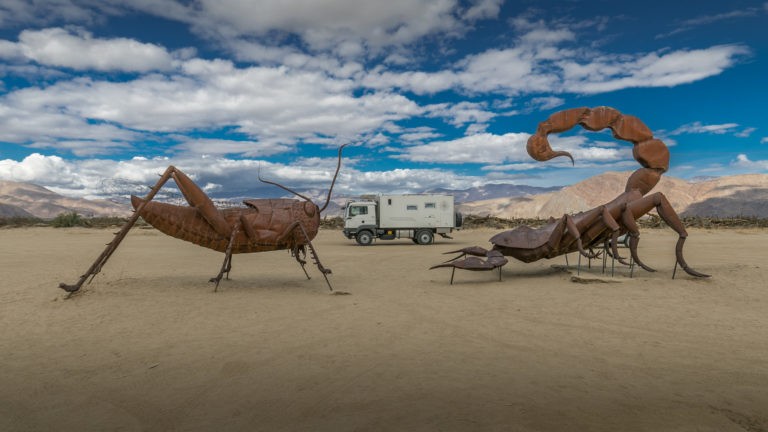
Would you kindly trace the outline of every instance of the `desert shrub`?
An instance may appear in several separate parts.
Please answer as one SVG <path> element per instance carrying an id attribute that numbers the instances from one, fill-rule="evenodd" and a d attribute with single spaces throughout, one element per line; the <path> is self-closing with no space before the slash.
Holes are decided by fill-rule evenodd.
<path id="1" fill-rule="evenodd" d="M 51 222 L 51 226 L 58 228 L 65 227 L 86 226 L 90 226 L 89 220 L 85 219 L 75 212 L 68 212 L 57 215 Z"/>

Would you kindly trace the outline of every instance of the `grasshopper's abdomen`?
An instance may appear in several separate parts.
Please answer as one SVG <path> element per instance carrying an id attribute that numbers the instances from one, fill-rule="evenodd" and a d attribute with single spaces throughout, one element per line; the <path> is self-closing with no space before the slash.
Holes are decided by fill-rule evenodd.
<path id="1" fill-rule="evenodd" d="M 305 209 L 305 203 L 295 200 L 248 200 L 248 208 L 236 208 L 217 210 L 232 229 L 238 227 L 232 246 L 232 253 L 246 253 L 277 250 L 304 244 L 316 236 L 319 223 L 319 216 Z M 204 247 L 221 252 L 225 252 L 230 239 L 216 231 L 196 207 L 180 206 L 153 201 L 147 202 L 137 197 L 132 197 L 132 205 L 136 208 L 144 202 L 140 215 L 146 222 L 165 234 Z M 307 238 L 293 226 L 294 222 L 300 222 L 307 233 Z"/>

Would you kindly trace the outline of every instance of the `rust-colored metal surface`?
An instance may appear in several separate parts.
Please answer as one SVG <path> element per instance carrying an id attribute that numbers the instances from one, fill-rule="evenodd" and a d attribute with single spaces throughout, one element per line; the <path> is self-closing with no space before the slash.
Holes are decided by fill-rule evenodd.
<path id="1" fill-rule="evenodd" d="M 499 259 L 500 255 L 513 257 L 524 262 L 531 262 L 544 258 L 551 258 L 576 251 L 588 258 L 596 258 L 593 248 L 604 247 L 622 264 L 630 265 L 617 251 L 617 237 L 629 233 L 629 250 L 634 262 L 647 271 L 656 271 L 643 263 L 638 256 L 637 249 L 640 234 L 636 220 L 655 208 L 659 215 L 679 236 L 677 244 L 675 270 L 679 264 L 688 274 L 697 277 L 710 277 L 689 267 L 683 257 L 683 245 L 688 235 L 683 224 L 663 193 L 659 192 L 647 195 L 658 182 L 662 174 L 668 170 L 670 154 L 666 145 L 654 137 L 649 128 L 636 117 L 622 114 L 612 107 L 576 108 L 557 112 L 539 124 L 536 133 L 530 137 L 526 147 L 530 156 L 539 161 L 546 161 L 559 156 L 573 158 L 568 152 L 552 150 L 548 140 L 548 134 L 566 131 L 578 125 L 592 132 L 610 128 L 615 138 L 632 142 L 634 158 L 643 166 L 629 177 L 624 193 L 608 203 L 587 211 L 550 220 L 547 225 L 535 229 L 525 226 L 500 233 L 489 239 L 493 246 L 490 252 L 480 247 L 472 247 L 446 253 L 461 253 L 456 258 L 432 267 L 472 270 L 493 270 L 507 264 L 506 260 Z"/>
<path id="2" fill-rule="evenodd" d="M 244 201 L 245 207 L 239 208 L 217 209 L 210 198 L 185 174 L 174 166 L 169 166 L 145 198 L 131 197 L 134 213 L 91 266 L 74 285 L 61 283 L 59 287 L 70 293 L 78 292 L 86 280 L 92 280 L 101 269 L 140 216 L 148 223 L 167 235 L 224 253 L 225 257 L 220 272 L 210 280 L 216 284 L 216 290 L 224 274 L 229 275 L 233 254 L 261 252 L 279 250 L 289 250 L 309 280 L 309 275 L 305 268 L 307 251 L 332 291 L 331 284 L 327 277 L 332 271 L 322 265 L 311 242 L 317 234 L 320 223 L 320 213 L 327 207 L 341 164 L 343 145 L 338 150 L 337 168 L 330 186 L 325 205 L 321 208 L 306 197 L 276 183 L 258 178 L 263 182 L 275 185 L 303 199 L 250 199 Z M 151 201 L 165 183 L 172 178 L 190 206 L 181 206 Z"/>

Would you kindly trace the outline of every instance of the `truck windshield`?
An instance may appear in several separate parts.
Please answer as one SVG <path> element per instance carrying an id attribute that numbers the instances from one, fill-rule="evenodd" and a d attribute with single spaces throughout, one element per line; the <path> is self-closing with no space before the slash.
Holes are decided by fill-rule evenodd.
<path id="1" fill-rule="evenodd" d="M 350 217 L 360 215 L 365 215 L 369 212 L 366 210 L 368 210 L 367 206 L 350 206 L 349 211 L 349 215 Z"/>

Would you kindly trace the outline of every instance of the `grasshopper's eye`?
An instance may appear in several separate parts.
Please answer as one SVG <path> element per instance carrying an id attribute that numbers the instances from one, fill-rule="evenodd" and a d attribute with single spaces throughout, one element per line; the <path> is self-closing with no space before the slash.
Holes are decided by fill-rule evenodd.
<path id="1" fill-rule="evenodd" d="M 308 201 L 304 203 L 304 210 L 307 216 L 311 217 L 314 216 L 318 208 L 316 204 Z"/>

